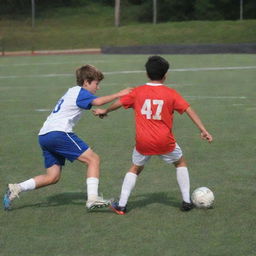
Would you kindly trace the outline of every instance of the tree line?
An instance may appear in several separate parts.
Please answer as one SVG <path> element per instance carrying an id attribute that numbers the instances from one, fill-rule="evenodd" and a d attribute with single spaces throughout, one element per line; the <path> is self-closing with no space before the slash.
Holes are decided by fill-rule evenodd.
<path id="1" fill-rule="evenodd" d="M 177 21 L 200 20 L 236 20 L 240 18 L 241 3 L 242 3 L 243 13 L 243 19 L 256 19 L 256 0 L 154 0 L 157 4 L 157 21 L 160 22 Z M 74 7 L 85 6 L 92 2 L 105 5 L 115 6 L 115 0 L 37 0 L 32 0 L 35 2 L 37 13 L 42 13 L 48 9 L 63 7 Z M 137 9 L 138 10 L 136 18 L 138 22 L 152 22 L 153 14 L 153 0 L 120 0 L 121 4 L 121 16 L 122 14 L 122 7 L 128 10 L 129 6 Z M 31 0 L 0 0 L 0 15 L 4 16 L 28 15 L 31 11 Z"/>

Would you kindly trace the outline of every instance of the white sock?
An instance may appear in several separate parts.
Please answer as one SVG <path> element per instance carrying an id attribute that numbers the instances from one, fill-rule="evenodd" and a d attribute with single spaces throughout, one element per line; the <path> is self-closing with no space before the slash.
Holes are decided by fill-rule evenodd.
<path id="1" fill-rule="evenodd" d="M 88 200 L 96 200 L 98 196 L 98 191 L 99 179 L 95 177 L 90 177 L 86 179 L 87 187 L 87 194 Z"/>
<path id="2" fill-rule="evenodd" d="M 34 190 L 36 188 L 36 184 L 34 179 L 32 178 L 30 179 L 25 181 L 18 184 L 20 187 L 22 192 L 25 191 Z"/>
<path id="3" fill-rule="evenodd" d="M 183 200 L 184 201 L 188 203 L 190 203 L 190 182 L 189 175 L 187 167 L 177 167 L 176 170 L 177 180 L 179 185 Z"/>
<path id="4" fill-rule="evenodd" d="M 133 173 L 129 172 L 127 173 L 126 174 L 123 183 L 121 193 L 119 202 L 119 206 L 124 207 L 126 206 L 127 202 L 131 192 L 133 189 L 136 183 L 137 177 L 137 175 Z"/>

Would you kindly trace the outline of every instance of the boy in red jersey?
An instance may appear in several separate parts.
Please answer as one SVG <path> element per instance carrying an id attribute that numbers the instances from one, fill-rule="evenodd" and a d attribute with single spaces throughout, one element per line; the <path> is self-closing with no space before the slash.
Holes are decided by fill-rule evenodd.
<path id="1" fill-rule="evenodd" d="M 174 110 L 181 114 L 186 113 L 200 130 L 202 139 L 212 142 L 213 139 L 211 135 L 206 129 L 198 116 L 188 103 L 179 93 L 163 84 L 166 78 L 169 67 L 169 63 L 163 58 L 159 56 L 150 56 L 145 66 L 150 81 L 144 85 L 139 86 L 135 88 L 127 95 L 123 96 L 106 109 L 97 109 L 92 112 L 102 118 L 109 112 L 117 109 L 122 106 L 125 108 L 133 108 L 135 113 L 136 133 L 136 145 L 133 151 L 132 159 L 133 163 L 131 167 L 125 176 L 123 183 L 119 202 L 113 202 L 111 207 L 117 214 L 124 215 L 126 211 L 126 207 L 128 199 L 135 185 L 138 176 L 144 168 L 145 163 L 149 160 L 152 155 L 157 155 L 168 163 L 173 163 L 176 168 L 177 179 L 182 196 L 181 211 L 188 211 L 194 208 L 190 198 L 190 183 L 188 169 L 180 147 L 177 143 L 172 132 Z"/>

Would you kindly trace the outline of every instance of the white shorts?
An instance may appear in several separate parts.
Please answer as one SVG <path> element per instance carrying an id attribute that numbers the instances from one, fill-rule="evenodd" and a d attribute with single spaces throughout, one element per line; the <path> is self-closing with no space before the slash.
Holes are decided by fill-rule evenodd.
<path id="1" fill-rule="evenodd" d="M 158 156 L 167 163 L 170 164 L 171 164 L 178 161 L 182 156 L 182 151 L 178 144 L 176 142 L 176 146 L 175 149 L 171 152 L 166 154 L 160 155 L 156 155 Z M 143 155 L 141 154 L 134 148 L 132 156 L 132 163 L 138 166 L 144 166 L 149 159 L 150 159 L 152 155 Z"/>

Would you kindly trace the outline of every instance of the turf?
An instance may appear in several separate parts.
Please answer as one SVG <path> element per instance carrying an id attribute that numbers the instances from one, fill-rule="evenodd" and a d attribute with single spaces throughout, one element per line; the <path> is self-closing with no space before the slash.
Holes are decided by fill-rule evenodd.
<path id="1" fill-rule="evenodd" d="M 164 55 L 172 64 L 173 72 L 169 73 L 167 85 L 177 89 L 192 105 L 213 135 L 215 140 L 211 145 L 201 140 L 197 130 L 186 115 L 175 117 L 175 134 L 189 165 L 192 190 L 200 186 L 207 186 L 213 190 L 216 198 L 214 209 L 208 210 L 196 209 L 185 214 L 179 210 L 181 199 L 176 180 L 175 169 L 156 158 L 151 159 L 138 181 L 129 202 L 127 215 L 119 216 L 106 209 L 90 212 L 85 210 L 85 188 L 84 183 L 85 167 L 80 163 L 66 164 L 60 182 L 56 185 L 23 194 L 14 202 L 12 211 L 8 212 L 0 211 L 0 256 L 18 255 L 23 256 L 32 255 L 43 256 L 47 255 L 64 256 L 135 256 L 139 255 L 192 256 L 239 256 L 243 255 L 252 256 L 256 254 L 255 238 L 255 149 L 255 77 L 256 55 Z M 74 73 L 75 68 L 85 63 L 91 63 L 105 72 L 106 78 L 102 83 L 98 95 L 105 95 L 129 86 L 145 83 L 146 79 L 144 72 L 132 73 L 117 73 L 123 71 L 143 71 L 146 55 L 93 55 L 71 55 L 65 56 L 6 57 L 0 58 L 0 107 L 1 111 L 0 136 L 1 145 L 0 178 L 0 191 L 4 192 L 7 183 L 22 181 L 43 172 L 41 153 L 37 143 L 37 132 L 57 100 L 67 89 L 75 84 Z M 102 171 L 100 189 L 104 196 L 118 198 L 123 178 L 130 164 L 131 153 L 134 142 L 134 128 L 132 112 L 121 109 L 110 114 L 109 118 L 101 120 L 94 117 L 87 111 L 75 130 L 102 158 Z M 236 70 L 217 70 L 177 71 L 188 68 L 207 68 L 241 67 Z"/>

